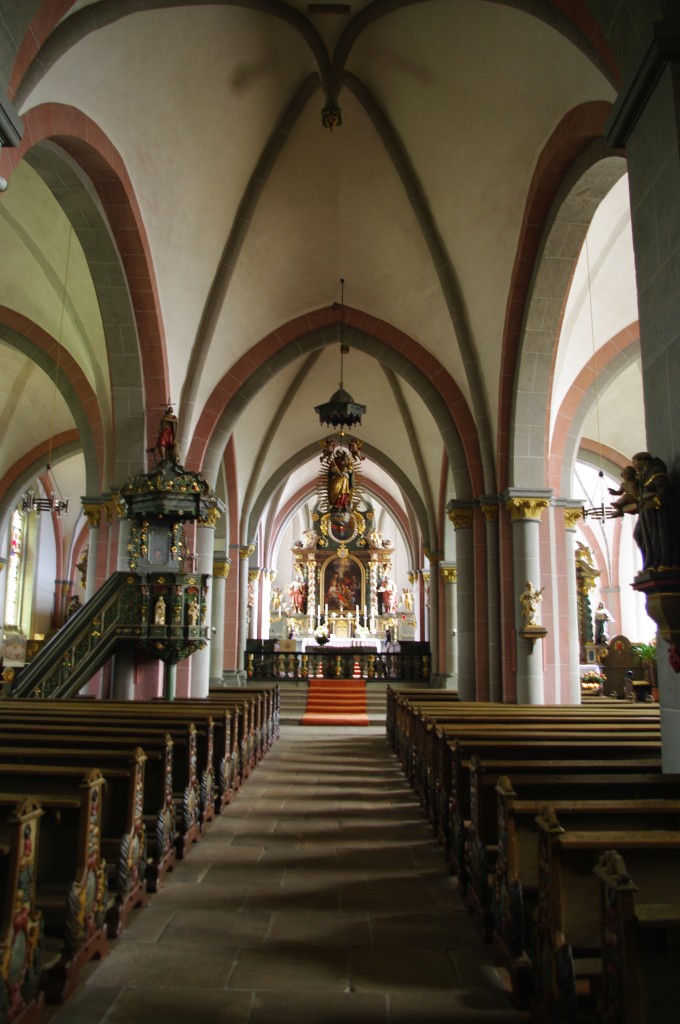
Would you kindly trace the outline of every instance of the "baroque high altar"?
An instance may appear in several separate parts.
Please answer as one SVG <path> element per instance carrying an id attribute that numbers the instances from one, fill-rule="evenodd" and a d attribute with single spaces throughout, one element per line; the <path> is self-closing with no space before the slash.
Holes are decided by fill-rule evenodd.
<path id="1" fill-rule="evenodd" d="M 413 612 L 413 596 L 411 590 L 400 593 L 392 576 L 393 544 L 376 529 L 373 506 L 363 495 L 361 485 L 362 441 L 352 436 L 341 433 L 322 440 L 321 467 L 317 483 L 317 498 L 312 514 L 312 526 L 293 546 L 295 579 L 289 588 L 290 602 L 287 624 L 292 632 L 302 637 L 326 633 L 332 642 L 391 638 L 395 640 L 413 638 L 416 624 Z"/>

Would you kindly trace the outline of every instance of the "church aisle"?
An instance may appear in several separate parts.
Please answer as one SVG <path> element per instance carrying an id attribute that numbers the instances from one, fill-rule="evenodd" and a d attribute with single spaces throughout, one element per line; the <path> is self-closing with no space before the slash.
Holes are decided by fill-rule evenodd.
<path id="1" fill-rule="evenodd" d="M 339 1024 L 424 1024 L 486 1021 L 507 1024 L 525 1019 L 514 1011 L 478 935 L 463 908 L 430 829 L 387 744 L 382 728 L 284 727 L 280 738 L 237 795 L 145 910 L 134 912 L 129 928 L 66 1006 L 51 1012 L 51 1024 L 162 1024 L 205 1020 L 215 1024 Z"/>

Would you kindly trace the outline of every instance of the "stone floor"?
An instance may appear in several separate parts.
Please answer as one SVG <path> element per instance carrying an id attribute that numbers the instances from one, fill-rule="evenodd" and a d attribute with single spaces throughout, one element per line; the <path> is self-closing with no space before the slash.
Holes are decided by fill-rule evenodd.
<path id="1" fill-rule="evenodd" d="M 422 813 L 388 747 L 381 728 L 283 727 L 281 737 L 230 804 L 146 908 L 137 912 L 107 958 L 88 971 L 85 982 L 64 1007 L 51 1012 L 51 1024 L 161 1024 L 204 1021 L 214 1024 L 422 1024 L 489 1021 L 501 1024 L 520 1021 L 474 927 L 467 916 Z"/>

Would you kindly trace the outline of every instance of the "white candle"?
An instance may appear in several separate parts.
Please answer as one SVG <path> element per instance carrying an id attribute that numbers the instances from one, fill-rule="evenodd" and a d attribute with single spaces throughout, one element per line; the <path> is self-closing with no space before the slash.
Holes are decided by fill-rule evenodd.
<path id="1" fill-rule="evenodd" d="M 324 613 L 326 619 L 328 616 L 328 606 L 326 603 L 325 607 L 325 611 Z"/>

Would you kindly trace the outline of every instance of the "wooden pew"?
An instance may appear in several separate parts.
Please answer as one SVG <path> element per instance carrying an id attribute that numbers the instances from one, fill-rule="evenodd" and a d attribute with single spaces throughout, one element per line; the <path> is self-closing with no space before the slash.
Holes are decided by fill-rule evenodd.
<path id="1" fill-rule="evenodd" d="M 58 960 L 45 971 L 42 983 L 49 1001 L 62 1002 L 75 989 L 81 967 L 91 959 L 106 956 L 109 947 L 105 920 L 109 902 L 106 863 L 101 854 L 100 840 L 104 778 L 99 770 L 49 765 L 38 780 L 24 772 L 26 765 L 0 765 L 0 793 L 16 802 L 28 795 L 39 802 L 43 810 L 37 854 L 36 905 L 42 915 L 46 939 L 46 949 L 58 953 Z"/>
<path id="2" fill-rule="evenodd" d="M 623 858 L 616 850 L 610 850 L 601 854 L 593 873 L 600 882 L 600 941 L 602 957 L 601 992 L 598 1010 L 602 1019 L 613 1024 L 653 1024 L 675 1019 L 678 1014 L 677 970 L 680 959 L 680 877 L 677 868 L 677 851 L 670 851 L 670 871 L 662 861 L 669 855 L 664 848 L 656 851 L 653 870 L 664 870 L 664 887 L 655 903 L 643 902 L 640 891 Z"/>
<path id="3" fill-rule="evenodd" d="M 44 715 L 22 721 L 16 716 L 11 722 L 12 734 L 23 738 L 35 746 L 41 741 L 51 745 L 55 737 L 61 734 L 68 734 L 72 742 L 91 747 L 100 743 L 115 742 L 118 747 L 125 743 L 142 745 L 146 753 L 167 749 L 167 737 L 169 733 L 173 741 L 172 781 L 176 823 L 176 855 L 179 860 L 199 837 L 202 828 L 201 797 L 197 759 L 197 730 L 193 723 L 185 724 L 181 721 L 171 724 L 152 726 L 132 718 L 126 723 L 100 720 L 92 722 L 83 714 L 76 717 L 58 709 L 53 716 Z"/>
<path id="4" fill-rule="evenodd" d="M 102 809 L 101 848 L 109 869 L 108 886 L 114 900 L 107 910 L 106 920 L 108 937 L 113 938 L 118 936 L 133 908 L 147 905 L 148 897 L 146 882 L 147 864 L 147 846 L 146 823 L 144 819 L 144 793 L 146 756 L 141 747 L 130 751 L 117 751 L 102 749 L 82 751 L 58 747 L 28 749 L 24 746 L 9 747 L 2 745 L 0 749 L 0 771 L 4 764 L 22 765 L 22 775 L 32 779 L 34 784 L 38 788 L 46 766 L 55 764 L 88 768 L 98 766 L 105 778 L 105 788 Z"/>
<path id="5" fill-rule="evenodd" d="M 602 961 L 599 881 L 594 872 L 601 854 L 609 850 L 617 850 L 625 862 L 639 889 L 641 903 L 662 904 L 670 891 L 675 891 L 680 860 L 680 832 L 669 830 L 583 831 L 565 831 L 549 808 L 538 819 L 538 897 L 532 965 L 533 997 L 536 1019 L 540 1021 L 559 1020 L 569 1024 L 576 1024 L 582 1011 L 594 1012 L 599 999 Z"/>
<path id="6" fill-rule="evenodd" d="M 580 762 L 577 770 L 637 772 L 661 771 L 660 741 L 621 739 L 617 740 L 581 739 L 568 732 L 544 733 L 542 739 L 525 738 L 520 731 L 514 738 L 491 739 L 487 734 L 477 735 L 471 734 L 446 744 L 448 765 L 441 782 L 445 788 L 439 800 L 448 800 L 448 845 L 450 866 L 454 873 L 458 871 L 462 863 L 465 823 L 470 817 L 470 799 L 469 766 L 471 757 L 476 754 L 482 759 L 506 763 L 510 772 L 513 762 L 533 760 L 571 763 Z M 562 767 L 560 771 L 570 771 L 569 767 Z"/>
<path id="7" fill-rule="evenodd" d="M 491 910 L 493 927 L 493 942 L 497 957 L 508 969 L 514 981 L 514 989 L 526 996 L 532 939 L 532 917 L 538 898 L 537 819 L 548 805 L 552 814 L 560 814 L 566 827 L 584 830 L 654 828 L 680 828 L 680 789 L 678 777 L 623 776 L 599 774 L 591 784 L 585 777 L 563 777 L 562 782 L 547 775 L 542 779 L 534 777 L 525 782 L 519 775 L 517 785 L 507 777 L 501 777 L 497 785 L 498 835 Z M 578 797 L 589 790 L 597 799 Z M 626 787 L 637 795 L 634 799 L 627 798 Z M 523 797 L 518 797 L 515 785 Z M 622 787 L 618 778 L 625 780 Z"/>
<path id="8" fill-rule="evenodd" d="M 161 743 L 153 750 L 145 749 L 142 817 L 145 830 L 147 861 L 145 871 L 147 892 L 154 893 L 162 883 L 166 875 L 176 865 L 178 837 L 173 789 L 173 767 L 174 745 L 171 735 L 165 734 Z M 26 763 L 78 764 L 85 767 L 100 764 L 104 770 L 129 765 L 135 749 L 131 747 L 119 747 L 119 737 L 99 736 L 94 747 L 92 735 L 81 732 L 71 732 L 60 724 L 50 733 L 42 731 L 36 736 L 29 730 L 15 729 L 11 732 L 0 732 L 0 760 L 13 760 Z M 132 844 L 130 852 L 141 854 L 138 844 Z M 18 751 L 15 759 L 12 755 L 12 751 Z"/>
<path id="9" fill-rule="evenodd" d="M 30 797 L 23 797 L 18 800 L 0 795 L 0 974 L 2 1019 L 6 1021 L 20 1019 L 23 1024 L 35 1024 L 42 1019 L 44 997 L 40 987 L 44 958 L 44 942 L 42 918 L 35 901 L 35 882 L 37 871 L 37 855 L 41 818 L 44 812 L 37 801 Z"/>

